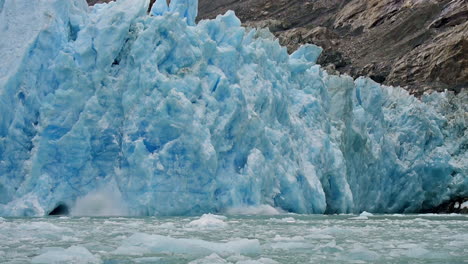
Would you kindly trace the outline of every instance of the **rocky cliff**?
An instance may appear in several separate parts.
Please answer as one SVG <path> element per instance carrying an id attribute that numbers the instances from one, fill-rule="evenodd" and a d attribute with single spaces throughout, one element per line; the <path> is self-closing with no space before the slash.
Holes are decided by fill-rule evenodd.
<path id="1" fill-rule="evenodd" d="M 291 52 L 303 43 L 314 43 L 323 47 L 324 51 L 319 61 L 328 71 L 346 73 L 354 77 L 364 75 L 384 84 L 407 87 L 410 92 L 417 95 L 435 90 L 440 91 L 447 89 L 458 92 L 468 86 L 468 2 L 464 0 L 348 0 L 219 0 L 214 3 L 210 0 L 200 0 L 200 18 L 211 18 L 230 9 L 234 10 L 246 26 L 259 27 L 268 27 Z"/>

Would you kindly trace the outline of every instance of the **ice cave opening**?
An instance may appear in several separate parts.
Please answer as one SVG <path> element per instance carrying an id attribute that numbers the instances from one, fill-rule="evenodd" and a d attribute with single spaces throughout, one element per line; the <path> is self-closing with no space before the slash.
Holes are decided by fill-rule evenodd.
<path id="1" fill-rule="evenodd" d="M 69 215 L 70 211 L 68 206 L 65 204 L 59 204 L 47 215 L 52 216 L 64 216 Z"/>

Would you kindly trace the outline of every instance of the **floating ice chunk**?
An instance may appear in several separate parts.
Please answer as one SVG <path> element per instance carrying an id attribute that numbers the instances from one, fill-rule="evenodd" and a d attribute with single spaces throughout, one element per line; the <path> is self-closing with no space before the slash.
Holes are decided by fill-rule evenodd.
<path id="1" fill-rule="evenodd" d="M 368 216 L 364 216 L 360 215 L 356 217 L 348 218 L 351 220 L 368 220 L 369 219 Z"/>
<path id="2" fill-rule="evenodd" d="M 158 228 L 167 229 L 172 229 L 176 228 L 176 225 L 172 222 L 167 222 L 165 223 L 164 223 L 158 226 Z"/>
<path id="3" fill-rule="evenodd" d="M 271 248 L 276 249 L 283 249 L 287 250 L 294 249 L 299 249 L 312 248 L 315 246 L 311 243 L 309 243 L 305 241 L 304 237 L 300 236 L 288 237 L 283 237 L 278 235 L 277 234 L 273 240 L 274 242 L 269 245 Z"/>
<path id="4" fill-rule="evenodd" d="M 28 238 L 33 234 L 34 237 L 41 238 L 49 240 L 58 239 L 69 236 L 72 236 L 74 233 L 72 229 L 68 227 L 62 227 L 57 224 L 53 224 L 48 222 L 27 222 L 23 222 L 14 227 L 18 229 L 17 236 L 22 237 Z M 12 226 L 14 226 L 12 222 Z"/>
<path id="5" fill-rule="evenodd" d="M 455 213 L 445 214 L 438 214 L 432 213 L 428 213 L 426 214 L 418 214 L 415 216 L 424 217 L 454 217 L 462 215 L 460 214 Z M 421 218 L 417 218 L 413 220 L 419 219 L 420 220 L 426 220 Z"/>
<path id="6" fill-rule="evenodd" d="M 81 264 L 81 263 L 86 264 L 102 263 L 99 257 L 95 256 L 89 251 L 85 248 L 80 246 L 72 246 L 66 249 L 60 248 L 56 248 L 46 249 L 46 252 L 38 256 L 32 258 L 32 263 L 37 264 L 60 264 L 64 263 Z"/>
<path id="7" fill-rule="evenodd" d="M 270 221 L 276 222 L 287 223 L 296 223 L 296 219 L 292 217 L 287 217 L 279 219 L 275 218 L 270 218 Z"/>
<path id="8" fill-rule="evenodd" d="M 268 258 L 261 258 L 257 260 L 252 259 L 245 256 L 240 255 L 228 257 L 227 260 L 224 259 L 218 255 L 214 253 L 204 258 L 203 258 L 189 262 L 189 264 L 225 264 L 229 263 L 244 264 L 278 264 L 278 262 Z"/>
<path id="9" fill-rule="evenodd" d="M 208 229 L 223 228 L 227 226 L 227 223 L 223 221 L 226 220 L 226 217 L 217 215 L 209 214 L 203 214 L 199 219 L 191 221 L 188 225 L 190 227 L 200 228 L 204 229 L 204 228 Z"/>
<path id="10" fill-rule="evenodd" d="M 215 253 L 212 254 L 203 258 L 199 259 L 189 262 L 189 264 L 227 264 L 228 262 Z"/>
<path id="11" fill-rule="evenodd" d="M 348 258 L 354 260 L 373 261 L 375 261 L 380 258 L 380 255 L 379 254 L 360 245 L 355 245 L 348 255 Z"/>
<path id="12" fill-rule="evenodd" d="M 319 250 L 323 252 L 331 253 L 335 253 L 339 252 L 344 251 L 344 248 L 337 245 L 335 240 L 333 240 L 323 245 L 319 245 L 317 248 L 317 250 Z"/>
<path id="13" fill-rule="evenodd" d="M 278 242 L 274 243 L 271 243 L 269 246 L 273 249 L 281 249 L 285 250 L 298 249 L 303 249 L 312 248 L 314 247 L 313 244 L 304 242 Z"/>
<path id="14" fill-rule="evenodd" d="M 260 258 L 257 260 L 241 260 L 235 263 L 238 264 L 278 264 L 280 263 L 272 259 L 268 258 Z"/>
<path id="15" fill-rule="evenodd" d="M 19 229 L 37 232 L 37 231 L 44 232 L 59 233 L 68 232 L 72 232 L 71 228 L 65 227 L 61 227 L 51 223 L 48 222 L 44 222 L 40 221 L 42 222 L 37 222 L 23 223 L 19 225 L 18 226 Z"/>
<path id="16" fill-rule="evenodd" d="M 328 234 L 322 233 L 318 230 L 314 230 L 314 232 L 307 235 L 307 238 L 312 239 L 320 240 L 325 239 L 330 240 L 328 239 L 333 239 L 334 237 Z"/>
<path id="17" fill-rule="evenodd" d="M 425 248 L 423 244 L 405 243 L 403 244 L 398 245 L 399 250 L 400 249 L 404 249 L 405 250 L 400 253 L 408 257 L 413 258 L 423 259 L 430 258 L 437 258 L 438 254 L 434 252 L 432 252 Z"/>
<path id="18" fill-rule="evenodd" d="M 365 211 L 363 211 L 360 215 L 360 216 L 364 216 L 368 217 L 373 216 L 373 214 Z"/>
<path id="19" fill-rule="evenodd" d="M 135 264 L 136 263 L 142 263 L 146 264 L 159 263 L 164 262 L 164 259 L 160 257 L 142 257 L 140 258 L 136 258 L 133 260 Z"/>
<path id="20" fill-rule="evenodd" d="M 390 216 L 399 217 L 405 217 L 405 215 L 401 214 L 393 214 Z"/>
<path id="21" fill-rule="evenodd" d="M 454 240 L 450 242 L 450 245 L 453 246 L 457 247 L 464 248 L 468 247 L 468 234 L 458 234 L 451 237 L 451 239 Z"/>
<path id="22" fill-rule="evenodd" d="M 407 256 L 413 258 L 423 259 L 426 258 L 430 258 L 431 252 L 425 248 L 421 246 L 414 246 L 406 251 L 405 254 Z"/>
<path id="23" fill-rule="evenodd" d="M 277 235 L 272 239 L 275 241 L 303 241 L 305 240 L 304 237 L 300 236 L 288 237 L 283 237 L 279 235 Z"/>
<path id="24" fill-rule="evenodd" d="M 113 253 L 120 255 L 133 255 L 156 254 L 176 254 L 199 255 L 208 255 L 214 253 L 221 255 L 226 254 L 258 254 L 261 250 L 259 241 L 256 239 L 240 239 L 222 243 L 211 242 L 197 239 L 180 239 L 158 235 L 150 235 L 142 233 L 136 233 L 123 241 L 121 246 L 119 246 Z"/>

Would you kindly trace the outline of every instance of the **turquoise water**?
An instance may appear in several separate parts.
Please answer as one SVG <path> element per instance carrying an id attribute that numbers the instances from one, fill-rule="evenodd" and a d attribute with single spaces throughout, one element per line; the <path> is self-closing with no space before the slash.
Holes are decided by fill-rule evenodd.
<path id="1" fill-rule="evenodd" d="M 270 216 L 235 216 L 177 217 L 163 218 L 157 217 L 135 218 L 110 217 L 100 218 L 78 217 L 18 218 L 0 218 L 0 263 L 240 263 L 420 263 L 468 263 L 468 215 L 376 215 L 372 216 L 340 215 L 336 216 L 287 214 Z"/>

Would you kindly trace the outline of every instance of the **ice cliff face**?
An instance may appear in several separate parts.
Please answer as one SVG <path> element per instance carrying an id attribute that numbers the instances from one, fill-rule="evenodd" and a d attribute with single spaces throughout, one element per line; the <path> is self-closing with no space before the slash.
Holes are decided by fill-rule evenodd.
<path id="1" fill-rule="evenodd" d="M 267 31 L 245 30 L 232 12 L 195 24 L 197 0 L 172 0 L 170 6 L 159 0 L 147 16 L 148 0 L 122 0 L 89 8 L 84 0 L 0 0 L 0 113 L 0 216 L 45 215 L 61 204 L 76 210 L 97 207 L 90 214 L 118 206 L 117 214 L 140 215 L 195 214 L 205 212 L 222 212 L 230 208 L 268 206 L 298 213 L 393 212 L 413 212 L 436 206 L 450 198 L 468 195 L 468 175 L 467 95 L 434 94 L 419 101 L 402 89 L 381 86 L 368 79 L 329 75 L 315 63 L 322 49 L 312 45 L 304 46 L 290 56 Z"/>

